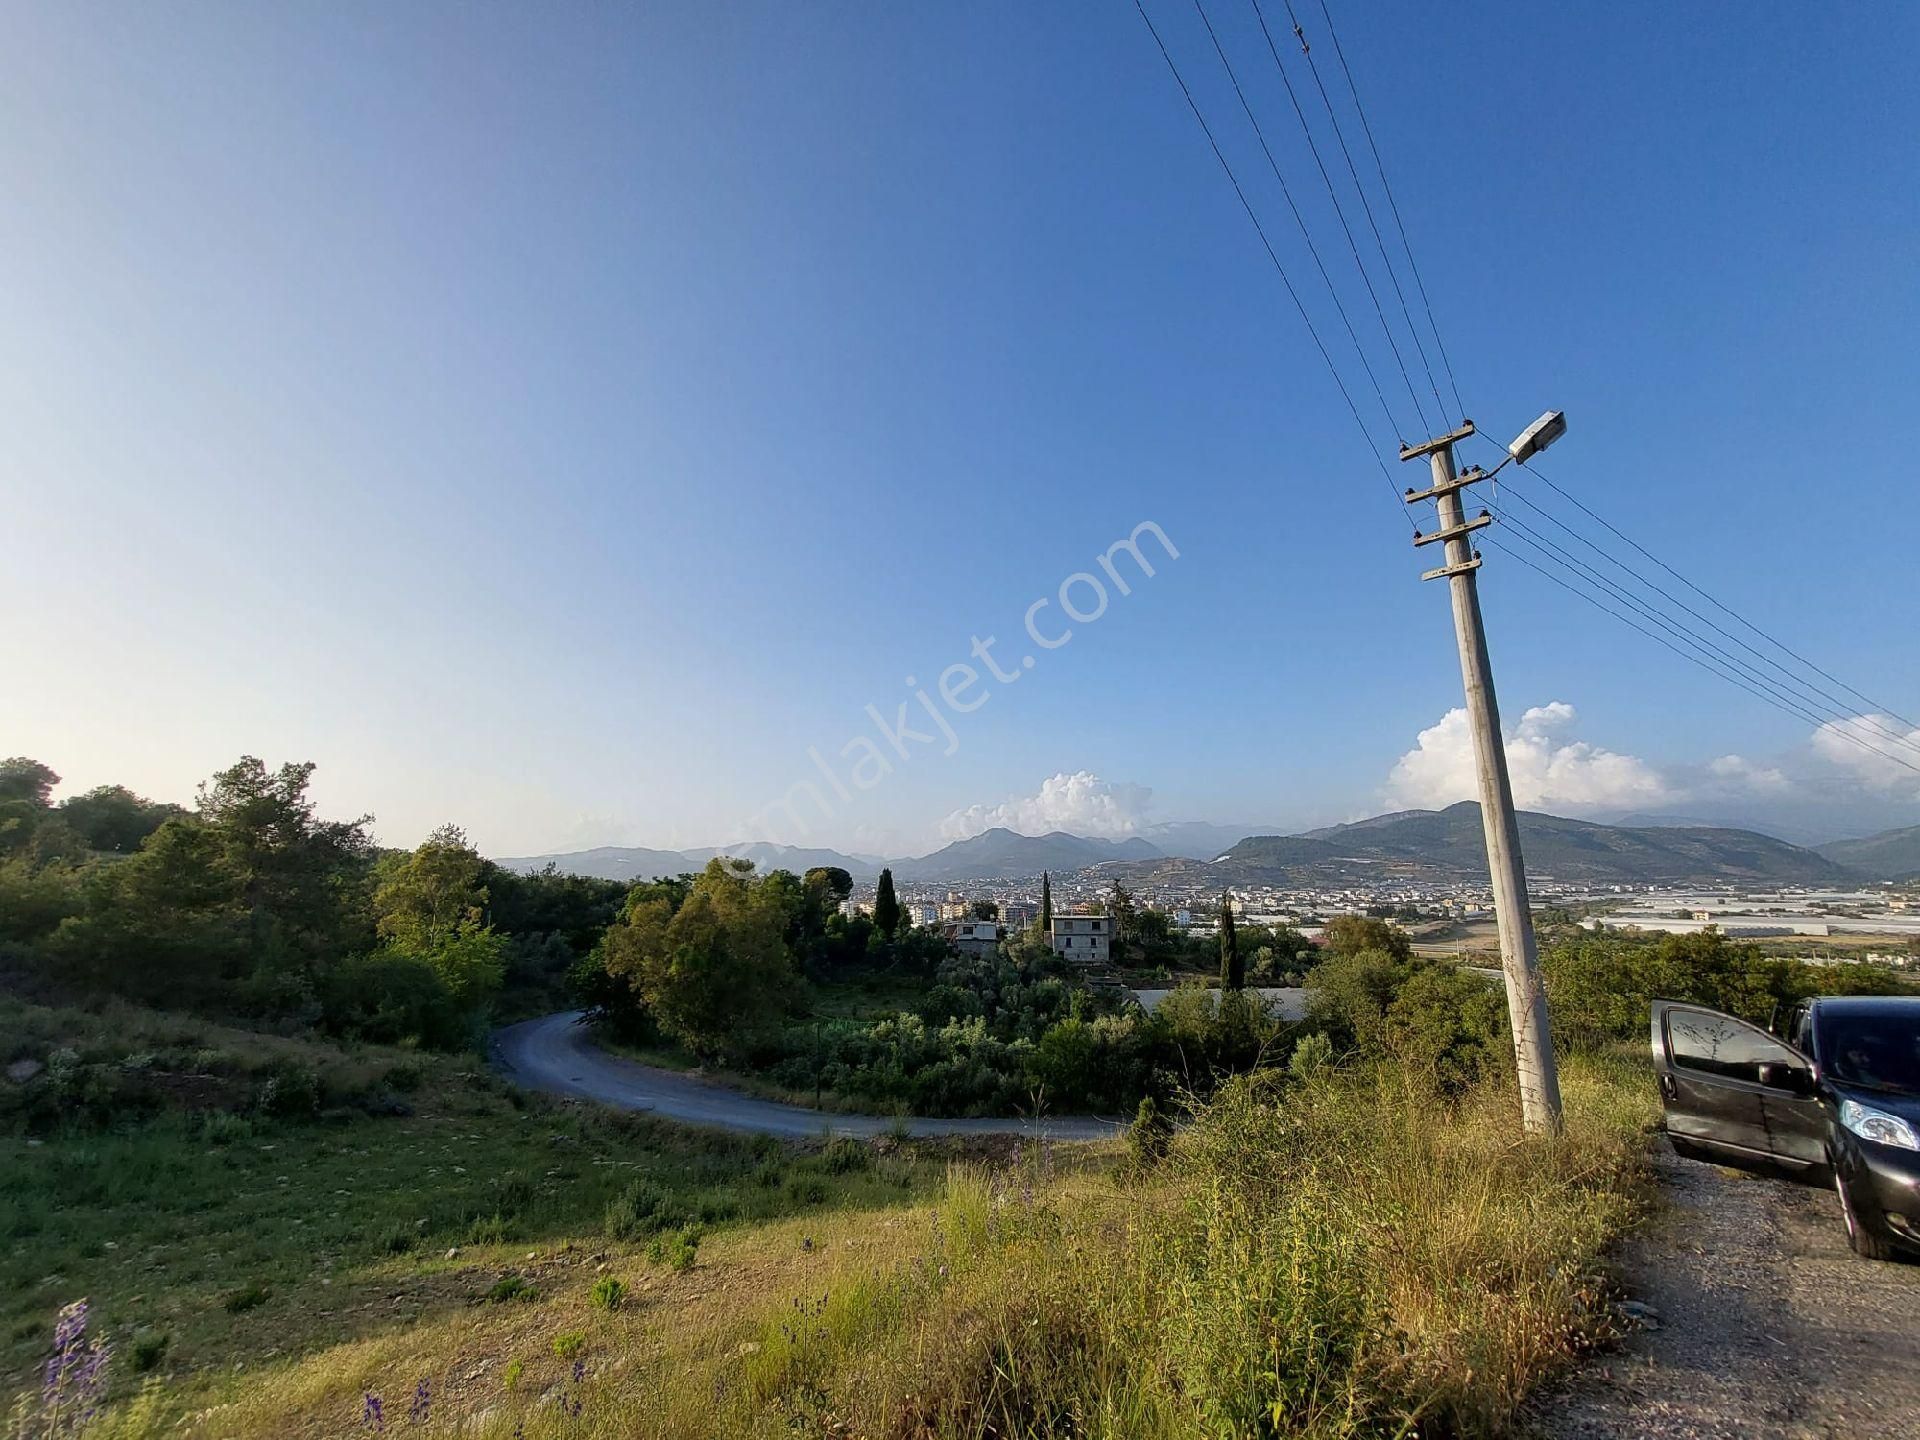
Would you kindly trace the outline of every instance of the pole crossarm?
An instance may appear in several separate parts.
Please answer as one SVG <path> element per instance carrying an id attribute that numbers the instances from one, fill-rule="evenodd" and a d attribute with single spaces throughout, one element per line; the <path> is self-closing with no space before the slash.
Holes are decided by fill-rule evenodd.
<path id="1" fill-rule="evenodd" d="M 1412 543 L 1416 548 L 1438 542 L 1442 542 L 1463 537 L 1470 533 L 1493 523 L 1492 514 L 1483 511 L 1479 516 L 1431 533 L 1414 532 Z"/>
<path id="2" fill-rule="evenodd" d="M 1435 484 L 1423 491 L 1406 490 L 1404 498 L 1406 503 L 1411 505 L 1431 499 L 1437 500 L 1461 490 L 1488 477 L 1490 473 L 1477 466 L 1472 466 L 1449 481 Z"/>
<path id="3" fill-rule="evenodd" d="M 1471 559 L 1457 564 L 1451 564 L 1421 573 L 1420 578 L 1423 582 L 1467 573 L 1481 567 L 1482 557 L 1476 552 Z"/>
<path id="4" fill-rule="evenodd" d="M 1477 433 L 1473 421 L 1465 419 L 1460 428 L 1417 445 L 1409 446 L 1403 444 L 1400 450 L 1400 458 L 1403 462 L 1449 448 L 1454 444 Z"/>

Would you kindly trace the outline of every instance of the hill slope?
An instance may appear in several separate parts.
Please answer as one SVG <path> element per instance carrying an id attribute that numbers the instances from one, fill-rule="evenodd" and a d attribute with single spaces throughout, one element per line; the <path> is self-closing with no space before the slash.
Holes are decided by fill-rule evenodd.
<path id="1" fill-rule="evenodd" d="M 1522 849 L 1530 875 L 1564 881 L 1607 883 L 1732 880 L 1784 883 L 1844 883 L 1852 877 L 1829 857 L 1754 832 L 1710 827 L 1615 827 L 1532 812 L 1520 812 Z M 1464 801 L 1441 811 L 1405 811 L 1295 836 L 1255 836 L 1236 844 L 1215 866 L 1225 878 L 1275 883 L 1399 873 L 1435 879 L 1476 879 L 1487 875 L 1479 805 Z"/>
<path id="2" fill-rule="evenodd" d="M 949 845 L 925 857 L 894 862 L 893 869 L 897 880 L 926 883 L 1037 876 L 1043 871 L 1070 872 L 1111 861 L 1159 858 L 1161 851 L 1145 840 L 1108 841 L 1053 832 L 1035 838 L 997 827 Z"/>
<path id="3" fill-rule="evenodd" d="M 1903 879 L 1920 878 L 1920 825 L 1886 831 L 1866 838 L 1836 841 L 1812 847 L 1817 853 L 1869 879 Z"/>

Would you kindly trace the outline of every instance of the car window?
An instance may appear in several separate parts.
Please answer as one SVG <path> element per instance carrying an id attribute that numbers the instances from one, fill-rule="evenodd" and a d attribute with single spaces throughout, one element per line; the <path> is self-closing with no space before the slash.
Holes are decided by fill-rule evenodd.
<path id="1" fill-rule="evenodd" d="M 1667 1012 L 1667 1028 L 1670 1053 L 1675 1066 L 1704 1073 L 1757 1082 L 1760 1064 L 1803 1064 L 1788 1046 L 1750 1025 L 1715 1012 L 1676 1007 Z"/>
<path id="2" fill-rule="evenodd" d="M 1820 1052 L 1826 1073 L 1839 1081 L 1911 1095 L 1920 1095 L 1920 1020 L 1894 1015 L 1823 1015 L 1820 1026 Z"/>

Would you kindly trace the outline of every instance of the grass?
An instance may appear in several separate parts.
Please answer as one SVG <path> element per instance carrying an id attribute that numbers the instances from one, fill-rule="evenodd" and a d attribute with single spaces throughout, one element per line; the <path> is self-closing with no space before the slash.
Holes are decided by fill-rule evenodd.
<path id="1" fill-rule="evenodd" d="M 715 1234 L 781 1217 L 835 1209 L 896 1207 L 937 1187 L 946 1162 L 861 1150 L 861 1164 L 848 1165 L 839 1149 L 685 1129 L 633 1116 L 518 1096 L 467 1060 L 285 1041 L 120 1007 L 106 1017 L 10 1004 L 0 1011 L 0 1050 L 36 1058 L 63 1046 L 107 1064 L 114 1044 L 194 1053 L 213 1069 L 234 1069 L 244 1054 L 267 1068 L 287 1060 L 289 1045 L 319 1074 L 378 1076 L 403 1063 L 414 1070 L 408 1114 L 375 1116 L 348 1109 L 296 1123 L 251 1113 L 164 1111 L 98 1127 L 0 1136 L 0 1409 L 34 1386 L 58 1307 L 83 1295 L 93 1299 L 96 1331 L 136 1343 L 164 1397 L 158 1412 L 170 1418 L 222 1401 L 261 1374 L 480 1308 L 522 1325 L 544 1323 L 554 1290 L 587 1292 L 597 1263 L 648 1269 L 643 1247 L 657 1229 L 699 1224 Z M 638 1184 L 658 1197 L 650 1220 L 621 1241 L 604 1233 L 609 1206 Z M 114 1367 L 114 1394 L 123 1398 L 138 1377 L 124 1360 Z M 251 1105 L 244 1085 L 228 1098 Z"/>
<path id="2" fill-rule="evenodd" d="M 1522 1140 L 1505 1086 L 1442 1101 L 1387 1071 L 1332 1071 L 1298 1084 L 1267 1076 L 1228 1087 L 1149 1171 L 1128 1169 L 1118 1146 L 1027 1148 L 991 1163 L 842 1141 L 801 1151 L 571 1107 L 516 1104 L 456 1061 L 424 1061 L 410 1116 L 343 1115 L 302 1125 L 235 1119 L 250 1129 L 210 1136 L 203 1121 L 175 1115 L 114 1132 L 0 1140 L 0 1315 L 9 1388 L 29 1390 L 54 1310 L 84 1293 L 121 1349 L 104 1434 L 321 1437 L 360 1430 L 366 1395 L 382 1397 L 388 1425 L 427 1435 L 686 1438 L 846 1434 L 911 1440 L 1062 1436 L 1184 1440 L 1232 1436 L 1502 1435 L 1526 1392 L 1607 1331 L 1603 1254 L 1638 1214 L 1641 1137 L 1657 1112 L 1643 1062 L 1579 1058 L 1564 1067 L 1569 1132 L 1557 1141 Z M 431 1395 L 430 1418 L 408 1419 L 419 1394 Z"/>

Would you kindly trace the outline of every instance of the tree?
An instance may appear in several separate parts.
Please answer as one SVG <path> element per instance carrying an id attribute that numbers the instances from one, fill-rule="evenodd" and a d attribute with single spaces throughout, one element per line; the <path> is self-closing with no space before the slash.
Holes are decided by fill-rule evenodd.
<path id="1" fill-rule="evenodd" d="M 247 756 L 198 787 L 198 815 L 221 845 L 228 870 L 236 879 L 261 945 L 288 941 L 320 957 L 358 947 L 368 918 L 364 877 L 374 852 L 367 831 L 371 815 L 348 822 L 320 821 L 308 793 L 314 763 L 288 763 L 271 773 L 257 757 Z"/>
<path id="2" fill-rule="evenodd" d="M 61 778 L 44 764 L 26 757 L 14 757 L 0 762 L 0 851 L 17 852 L 25 850 L 32 842 L 46 815 L 52 788 Z"/>
<path id="3" fill-rule="evenodd" d="M 1411 944 L 1406 934 L 1383 919 L 1356 915 L 1341 915 L 1333 918 L 1325 928 L 1326 950 L 1336 956 L 1349 955 L 1371 950 L 1381 951 L 1403 962 L 1411 956 Z"/>
<path id="4" fill-rule="evenodd" d="M 1051 938 L 1051 924 L 1053 916 L 1050 877 L 1047 872 L 1043 872 L 1043 886 L 1039 922 L 1039 928 L 1042 938 Z"/>
<path id="5" fill-rule="evenodd" d="M 883 937 L 891 937 L 899 930 L 902 919 L 902 912 L 897 899 L 891 869 L 883 868 L 878 879 L 874 909 L 874 923 L 877 930 Z"/>
<path id="6" fill-rule="evenodd" d="M 1219 941 L 1221 964 L 1221 983 L 1223 992 L 1239 992 L 1245 987 L 1245 972 L 1237 941 L 1230 891 L 1223 893 L 1220 906 Z"/>
<path id="7" fill-rule="evenodd" d="M 808 890 L 820 894 L 827 903 L 825 908 L 830 910 L 836 909 L 850 897 L 853 887 L 852 877 L 846 869 L 839 867 L 814 867 L 805 872 L 804 883 Z"/>
<path id="8" fill-rule="evenodd" d="M 376 926 L 381 938 L 410 953 L 423 954 L 468 927 L 478 926 L 490 893 L 484 881 L 487 865 L 459 827 L 450 824 L 439 827 L 389 875 L 373 895 Z"/>
<path id="9" fill-rule="evenodd" d="M 981 921 L 996 921 L 999 916 L 999 906 L 991 900 L 979 900 L 972 903 L 972 913 L 975 919 Z"/>
<path id="10" fill-rule="evenodd" d="M 783 935 L 787 916 L 773 891 L 753 877 L 750 863 L 715 857 L 677 905 L 657 887 L 638 886 L 623 918 L 608 930 L 604 949 L 606 970 L 626 978 L 664 1029 L 702 1056 L 745 1055 L 772 1031 L 792 996 L 797 978 Z"/>
<path id="11" fill-rule="evenodd" d="M 121 785 L 105 785 L 62 801 L 56 814 L 73 828 L 91 850 L 129 855 L 166 820 L 186 812 L 171 803 L 149 801 Z"/>
<path id="12" fill-rule="evenodd" d="M 52 788 L 60 783 L 61 777 L 45 764 L 27 757 L 15 756 L 0 762 L 0 801 L 22 801 L 37 809 L 43 810 L 49 807 Z"/>
<path id="13" fill-rule="evenodd" d="M 235 1009 L 234 984 L 250 970 L 249 920 L 220 834 L 197 819 L 183 816 L 166 822 L 129 859 L 93 868 L 85 878 L 83 912 L 61 922 L 48 945 L 87 988 L 152 1001 Z"/>
<path id="14" fill-rule="evenodd" d="M 484 880 L 488 867 L 459 827 L 449 824 L 437 828 L 413 853 L 395 867 L 373 896 L 377 932 L 386 943 L 387 953 L 424 964 L 439 979 L 451 1005 L 469 1029 L 476 1029 L 506 979 L 507 939 L 482 921 L 489 892 Z"/>
<path id="15" fill-rule="evenodd" d="M 1112 919 L 1112 934 L 1110 938 L 1110 955 L 1116 963 L 1122 960 L 1135 932 L 1136 910 L 1133 898 L 1117 878 L 1113 884 L 1107 909 Z"/>

